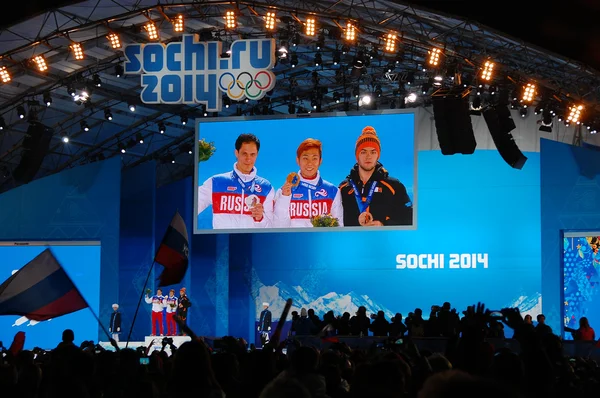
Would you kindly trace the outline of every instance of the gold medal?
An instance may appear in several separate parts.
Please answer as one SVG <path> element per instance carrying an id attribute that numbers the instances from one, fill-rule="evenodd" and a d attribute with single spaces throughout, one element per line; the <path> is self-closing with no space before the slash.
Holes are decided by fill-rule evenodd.
<path id="1" fill-rule="evenodd" d="M 372 220 L 373 222 L 373 218 L 372 214 L 366 211 L 359 215 L 358 221 L 361 226 L 365 226 L 369 224 Z"/>
<path id="2" fill-rule="evenodd" d="M 291 172 L 286 178 L 286 182 L 291 184 L 293 188 L 297 187 L 299 185 L 300 181 L 300 176 L 297 174 L 299 173 Z"/>

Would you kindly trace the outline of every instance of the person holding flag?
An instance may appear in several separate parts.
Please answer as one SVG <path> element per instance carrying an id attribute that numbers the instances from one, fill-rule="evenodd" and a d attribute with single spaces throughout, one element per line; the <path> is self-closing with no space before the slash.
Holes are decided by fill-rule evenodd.
<path id="1" fill-rule="evenodd" d="M 165 299 L 167 298 L 162 295 L 162 290 L 159 288 L 154 296 L 150 297 L 149 294 L 150 288 L 146 293 L 145 302 L 152 305 L 152 336 L 157 336 L 157 327 L 156 329 L 157 322 L 159 326 L 158 331 L 160 332 L 160 336 L 164 336 L 163 313 L 165 305 Z"/>
<path id="2" fill-rule="evenodd" d="M 255 164 L 260 148 L 260 141 L 254 134 L 242 134 L 236 139 L 234 153 L 236 160 L 232 171 L 215 175 L 207 179 L 198 189 L 198 205 L 197 209 L 198 215 L 208 207 L 212 205 L 213 219 L 212 223 L 214 229 L 248 228 L 269 228 L 272 222 L 274 190 L 270 182 L 266 179 L 257 175 Z"/>
<path id="3" fill-rule="evenodd" d="M 368 226 L 413 225 L 413 207 L 405 186 L 397 179 L 390 176 L 388 172 L 379 161 L 381 153 L 381 144 L 374 127 L 366 126 L 357 140 L 355 147 L 355 154 L 357 162 L 351 170 L 349 174 L 339 187 L 341 192 L 344 217 L 343 221 L 345 226 Z"/>

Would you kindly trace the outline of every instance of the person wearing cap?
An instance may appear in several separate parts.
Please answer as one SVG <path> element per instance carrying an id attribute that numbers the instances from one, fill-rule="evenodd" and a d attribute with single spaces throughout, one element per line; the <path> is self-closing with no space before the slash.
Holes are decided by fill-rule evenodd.
<path id="1" fill-rule="evenodd" d="M 296 153 L 296 161 L 301 170 L 297 174 L 298 181 L 294 184 L 287 180 L 275 194 L 274 217 L 273 226 L 282 228 L 297 227 L 313 227 L 311 218 L 322 215 L 330 215 L 338 220 L 339 226 L 343 226 L 343 212 L 340 194 L 337 186 L 323 179 L 319 172 L 319 168 L 322 162 L 322 142 L 316 139 L 308 138 L 298 146 Z"/>
<path id="2" fill-rule="evenodd" d="M 258 330 L 260 333 L 260 337 L 262 345 L 264 345 L 269 342 L 270 338 L 271 325 L 272 317 L 271 311 L 269 309 L 269 303 L 263 301 L 263 309 L 260 314 L 259 322 L 258 326 Z"/>
<path id="3" fill-rule="evenodd" d="M 260 148 L 260 141 L 254 134 L 242 134 L 236 139 L 234 154 L 237 160 L 231 171 L 209 177 L 203 184 L 198 187 L 197 204 L 197 214 L 202 213 L 207 207 L 212 206 L 212 223 L 213 229 L 257 228 L 271 228 L 273 213 L 273 200 L 275 192 L 270 182 L 266 179 L 257 175 L 255 164 Z"/>
<path id="4" fill-rule="evenodd" d="M 192 304 L 188 297 L 186 293 L 186 288 L 183 286 L 180 290 L 180 296 L 178 299 L 177 310 L 176 315 L 183 323 L 187 325 L 188 308 L 192 306 Z M 185 335 L 180 328 L 179 333 L 180 336 Z"/>
<path id="5" fill-rule="evenodd" d="M 117 342 L 119 341 L 119 335 L 121 331 L 121 314 L 119 311 L 119 305 L 115 303 L 112 306 L 113 311 L 111 314 L 109 326 L 109 331 L 113 340 Z"/>
<path id="6" fill-rule="evenodd" d="M 413 219 L 413 212 L 412 203 L 407 193 L 406 187 L 397 179 L 390 176 L 388 172 L 380 162 L 381 150 L 381 143 L 373 126 L 366 126 L 357 140 L 355 147 L 355 155 L 357 161 L 346 178 L 339 186 L 341 192 L 344 217 L 343 221 L 345 226 L 385 226 L 412 225 Z"/>

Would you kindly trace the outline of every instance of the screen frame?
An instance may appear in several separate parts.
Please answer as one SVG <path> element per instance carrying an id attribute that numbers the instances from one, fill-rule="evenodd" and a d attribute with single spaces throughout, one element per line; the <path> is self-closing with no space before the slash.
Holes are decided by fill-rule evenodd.
<path id="1" fill-rule="evenodd" d="M 564 275 L 565 267 L 564 257 L 562 248 L 564 243 L 564 238 L 584 238 L 590 236 L 600 236 L 600 230 L 581 229 L 583 230 L 572 229 L 564 230 L 560 230 L 560 250 L 558 250 L 560 265 L 559 271 L 560 295 L 561 304 L 560 309 L 560 333 L 559 335 L 564 341 L 565 337 L 565 324 L 564 320 L 565 310 L 565 294 L 564 287 L 565 279 Z"/>
<path id="2" fill-rule="evenodd" d="M 417 113 L 414 108 L 405 109 L 344 111 L 316 113 L 266 115 L 219 117 L 211 117 L 195 118 L 195 127 L 193 157 L 194 166 L 193 185 L 194 194 L 192 207 L 193 215 L 193 235 L 254 233 L 277 233 L 284 232 L 288 233 L 303 232 L 319 233 L 326 232 L 357 232 L 411 230 L 418 230 L 418 141 L 417 137 L 418 127 Z M 198 196 L 198 182 L 199 163 L 197 159 L 198 144 L 200 137 L 200 124 L 224 122 L 237 122 L 261 120 L 285 120 L 294 119 L 344 117 L 363 116 L 393 115 L 396 114 L 413 114 L 413 195 L 412 199 L 413 209 L 413 223 L 409 226 L 387 226 L 366 228 L 359 226 L 332 228 L 247 228 L 225 229 L 198 229 L 198 216 L 197 212 Z"/>

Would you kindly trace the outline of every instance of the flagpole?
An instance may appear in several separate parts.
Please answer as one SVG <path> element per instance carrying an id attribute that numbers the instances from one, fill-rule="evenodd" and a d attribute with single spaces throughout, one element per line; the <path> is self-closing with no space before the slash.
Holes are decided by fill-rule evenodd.
<path id="1" fill-rule="evenodd" d="M 155 263 L 154 259 L 153 261 L 148 272 L 146 279 L 142 288 L 140 296 L 137 305 L 133 318 L 131 326 L 128 335 L 125 348 L 127 348 L 129 343 L 130 339 L 139 310 L 143 296 L 144 296 L 146 287 L 152 272 Z"/>
<path id="2" fill-rule="evenodd" d="M 106 329 L 105 327 L 100 320 L 99 317 L 90 305 L 85 297 L 81 292 L 77 286 L 73 281 L 64 267 L 59 262 L 59 265 L 67 276 L 71 282 L 77 292 L 82 299 L 85 303 L 87 307 L 90 311 L 110 341 L 112 340 L 112 339 L 109 333 Z M 52 255 L 56 260 L 56 256 L 54 256 L 54 252 L 49 248 L 48 249 L 52 254 Z"/>
<path id="3" fill-rule="evenodd" d="M 160 248 L 160 243 L 158 248 L 155 251 L 152 263 L 149 270 L 139 298 L 132 322 L 128 335 L 125 348 L 127 348 L 129 343 L 130 339 L 139 310 L 143 296 L 144 296 L 145 290 L 154 266 L 157 253 Z M 179 213 L 177 208 L 170 220 L 169 225 L 172 221 L 174 217 Z M 161 240 L 161 245 L 166 235 L 168 230 L 168 226 Z"/>

